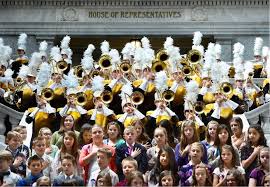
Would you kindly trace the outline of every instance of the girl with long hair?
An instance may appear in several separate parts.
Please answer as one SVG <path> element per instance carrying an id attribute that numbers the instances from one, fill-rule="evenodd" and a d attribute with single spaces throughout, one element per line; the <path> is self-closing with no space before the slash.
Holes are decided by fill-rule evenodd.
<path id="1" fill-rule="evenodd" d="M 233 146 L 237 148 L 239 150 L 245 139 L 245 136 L 243 132 L 243 123 L 241 118 L 239 117 L 234 117 L 230 122 L 230 126 L 233 134 L 231 138 L 232 140 Z"/>
<path id="2" fill-rule="evenodd" d="M 253 125 L 248 128 L 248 135 L 246 143 L 241 149 L 241 161 L 242 165 L 246 172 L 246 179 L 248 182 L 250 174 L 253 169 L 257 167 L 258 163 L 258 159 L 260 151 L 262 148 L 267 146 L 267 142 L 262 128 L 260 125 Z"/>
<path id="3" fill-rule="evenodd" d="M 142 121 L 140 120 L 136 120 L 132 122 L 131 125 L 134 126 L 137 132 L 137 135 L 136 142 L 142 145 L 147 149 L 149 149 L 151 146 L 151 140 L 147 134 L 145 132 L 144 125 Z"/>
<path id="4" fill-rule="evenodd" d="M 112 147 L 115 147 L 125 142 L 121 135 L 121 130 L 119 124 L 115 121 L 111 121 L 113 122 L 109 122 L 105 127 L 105 134 L 106 138 L 103 140 L 104 144 L 108 145 Z"/>
<path id="5" fill-rule="evenodd" d="M 198 186 L 212 186 L 212 177 L 209 171 L 209 169 L 206 164 L 201 163 L 199 164 L 198 164 L 193 168 L 192 177 L 192 182 L 191 186 L 195 187 Z"/>
<path id="6" fill-rule="evenodd" d="M 81 149 L 84 145 L 92 143 L 92 138 L 91 133 L 92 125 L 91 125 L 87 123 L 85 123 L 81 128 L 80 133 L 78 139 L 79 148 Z"/>
<path id="7" fill-rule="evenodd" d="M 212 121 L 214 120 L 210 121 L 207 125 L 207 127 L 205 133 L 205 138 L 206 136 L 205 140 L 204 140 L 200 143 L 204 144 L 207 149 L 214 145 L 215 140 L 216 136 L 216 132 L 219 125 L 220 124 L 216 121 Z"/>

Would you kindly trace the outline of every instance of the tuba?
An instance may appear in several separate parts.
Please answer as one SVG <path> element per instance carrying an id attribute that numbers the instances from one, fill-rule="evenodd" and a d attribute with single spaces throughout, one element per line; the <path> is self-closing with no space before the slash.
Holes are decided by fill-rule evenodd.
<path id="1" fill-rule="evenodd" d="M 169 57 L 165 49 L 160 49 L 157 53 L 155 59 L 158 61 L 162 61 L 163 62 L 167 60 L 168 60 Z"/>
<path id="2" fill-rule="evenodd" d="M 139 105 L 143 103 L 144 101 L 144 96 L 141 92 L 137 91 L 136 91 L 132 93 L 130 97 L 131 99 L 132 104 L 137 105 Z"/>
<path id="3" fill-rule="evenodd" d="M 102 55 L 99 60 L 98 62 L 99 66 L 103 69 L 108 69 L 112 66 L 111 57 L 108 55 Z"/>
<path id="4" fill-rule="evenodd" d="M 151 71 L 152 69 L 152 72 L 156 73 L 157 72 L 165 70 L 166 66 L 166 64 L 162 61 L 158 60 L 154 60 L 152 64 Z"/>
<path id="5" fill-rule="evenodd" d="M 171 90 L 166 90 L 162 93 L 162 97 L 164 101 L 169 102 L 173 101 L 175 96 L 175 93 Z"/>
<path id="6" fill-rule="evenodd" d="M 56 66 L 58 67 L 56 68 L 63 72 L 64 71 L 68 68 L 68 63 L 63 59 L 59 61 L 58 61 Z"/>
<path id="7" fill-rule="evenodd" d="M 80 92 L 76 94 L 76 104 L 82 106 L 84 106 L 87 102 L 87 97 L 85 93 L 81 92 Z"/>
<path id="8" fill-rule="evenodd" d="M 195 113 L 200 115 L 201 114 L 204 112 L 205 104 L 203 102 L 199 101 L 195 103 L 194 107 L 194 111 Z"/>
<path id="9" fill-rule="evenodd" d="M 50 88 L 44 88 L 41 92 L 41 96 L 44 100 L 49 101 L 53 99 L 54 97 L 54 91 Z"/>
<path id="10" fill-rule="evenodd" d="M 113 99 L 113 95 L 112 92 L 108 91 L 109 90 L 104 90 L 101 95 L 101 99 L 103 103 L 107 104 L 111 103 Z"/>
<path id="11" fill-rule="evenodd" d="M 202 56 L 199 50 L 193 49 L 189 51 L 187 55 L 187 58 L 191 65 L 195 65 L 199 63 L 201 60 Z"/>
<path id="12" fill-rule="evenodd" d="M 220 87 L 221 94 L 222 93 L 225 95 L 231 95 L 233 91 L 233 86 L 228 82 L 223 82 Z"/>

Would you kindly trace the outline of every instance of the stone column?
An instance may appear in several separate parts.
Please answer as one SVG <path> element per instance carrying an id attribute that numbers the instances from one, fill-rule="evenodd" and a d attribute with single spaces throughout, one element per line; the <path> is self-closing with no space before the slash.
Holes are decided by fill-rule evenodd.
<path id="1" fill-rule="evenodd" d="M 232 39 L 233 40 L 231 36 L 220 36 L 218 35 L 214 37 L 214 38 L 216 42 L 216 43 L 220 44 L 222 48 L 221 49 L 222 55 L 221 53 L 221 58 L 223 61 L 230 62 L 232 61 L 232 56 L 233 58 L 232 54 L 233 48 L 233 43 Z"/>

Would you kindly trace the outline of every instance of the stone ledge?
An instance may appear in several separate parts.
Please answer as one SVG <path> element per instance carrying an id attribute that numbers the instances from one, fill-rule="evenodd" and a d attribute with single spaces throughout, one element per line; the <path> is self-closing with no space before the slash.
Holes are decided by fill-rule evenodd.
<path id="1" fill-rule="evenodd" d="M 188 6 L 233 6 L 231 7 L 240 6 L 252 6 L 250 7 L 259 6 L 265 6 L 269 5 L 269 1 L 267 0 L 209 0 L 181 0 L 183 1 L 175 0 L 144 0 L 106 0 L 108 1 L 100 0 L 0 0 L 0 7 L 4 8 L 9 7 L 15 7 L 19 8 L 26 7 L 53 7 L 74 6 L 78 7 L 87 6 L 103 7 L 107 6 L 114 7 L 124 6 L 125 7 L 132 6 L 136 7 L 137 6 L 149 7 L 172 6 L 170 7 L 179 6 L 183 7 Z"/>

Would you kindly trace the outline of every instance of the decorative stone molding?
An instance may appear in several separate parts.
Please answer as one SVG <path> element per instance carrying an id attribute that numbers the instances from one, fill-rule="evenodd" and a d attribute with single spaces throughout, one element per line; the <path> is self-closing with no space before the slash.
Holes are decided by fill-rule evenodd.
<path id="1" fill-rule="evenodd" d="M 78 15 L 76 9 L 74 8 L 68 7 L 70 8 L 67 8 L 63 9 L 62 14 L 61 22 L 62 21 L 78 21 Z"/>
<path id="2" fill-rule="evenodd" d="M 0 7 L 6 8 L 11 6 L 24 7 L 35 7 L 33 6 L 42 7 L 46 7 L 51 6 L 53 7 L 76 6 L 80 7 L 85 6 L 99 6 L 103 7 L 108 6 L 108 7 L 123 6 L 127 7 L 128 6 L 158 7 L 163 6 L 181 6 L 179 7 L 188 6 L 265 6 L 269 5 L 269 0 L 181 0 L 183 1 L 175 0 L 146 0 L 148 1 L 140 0 L 121 0 L 123 1 L 115 0 L 106 0 L 108 1 L 102 0 L 0 0 Z"/>
<path id="3" fill-rule="evenodd" d="M 202 7 L 194 7 L 196 8 L 192 9 L 191 16 L 191 20 L 194 21 L 207 21 L 208 19 L 207 9 L 206 9 Z"/>

